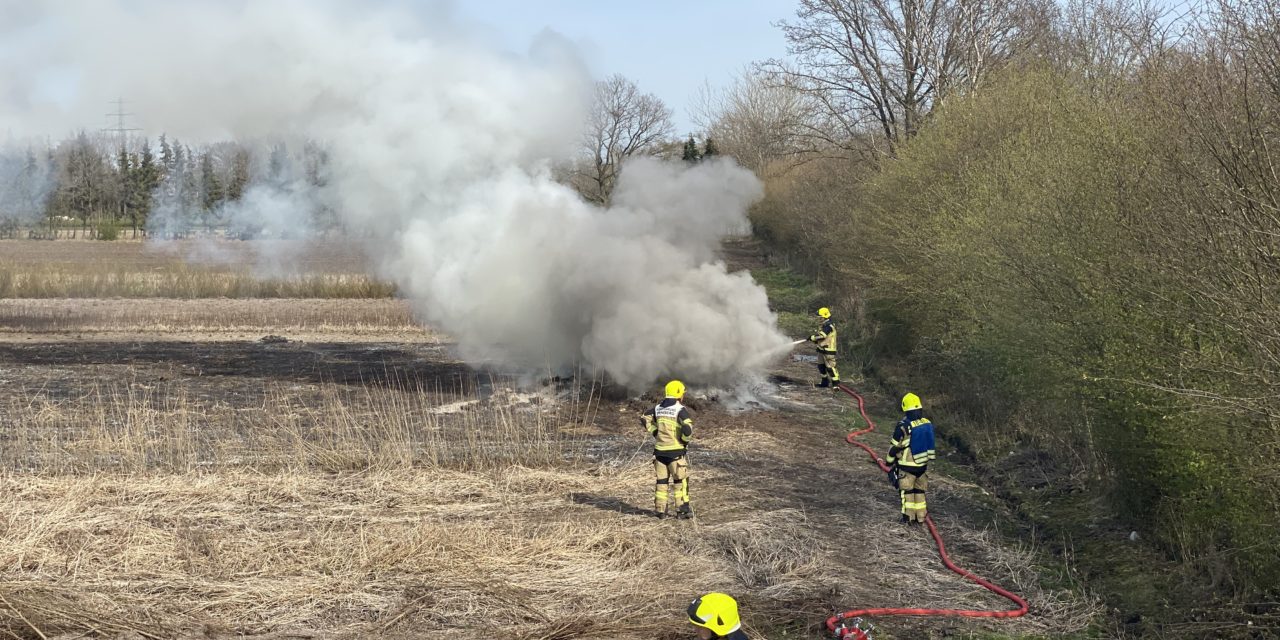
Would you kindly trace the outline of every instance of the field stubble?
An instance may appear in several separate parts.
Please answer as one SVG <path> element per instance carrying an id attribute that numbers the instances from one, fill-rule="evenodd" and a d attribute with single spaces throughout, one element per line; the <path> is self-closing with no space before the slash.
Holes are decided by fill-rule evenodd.
<path id="1" fill-rule="evenodd" d="M 636 520 L 598 505 L 589 495 L 630 493 L 649 484 L 646 459 L 627 443 L 601 438 L 596 427 L 598 402 L 588 389 L 548 389 L 533 395 L 498 383 L 483 399 L 431 389 L 328 384 L 306 392 L 270 386 L 256 408 L 196 402 L 177 387 L 142 389 L 125 383 L 102 385 L 72 399 L 43 398 L 37 389 L 10 397 L 0 432 L 5 435 L 0 560 L 0 620 L 13 635 L 101 632 L 158 637 L 263 634 L 284 630 L 324 636 L 476 637 L 515 627 L 522 638 L 663 637 L 690 592 L 745 580 L 764 596 L 785 602 L 814 597 L 822 552 L 799 512 L 776 509 L 674 538 L 653 519 Z"/>
<path id="2" fill-rule="evenodd" d="M 1001 602 L 933 563 L 928 539 L 892 528 L 895 496 L 883 488 L 882 476 L 839 443 L 848 405 L 794 388 L 783 412 L 732 413 L 705 398 L 698 407 L 691 492 L 700 516 L 692 522 L 658 521 L 648 515 L 653 489 L 647 442 L 635 423 L 647 400 L 602 401 L 590 385 L 533 387 L 500 374 L 478 373 L 457 360 L 441 337 L 418 327 L 403 300 L 174 300 L 0 299 L 0 631 L 12 637 L 277 638 L 397 637 L 402 638 L 641 639 L 690 637 L 683 607 L 698 593 L 722 589 L 740 598 L 751 637 L 819 638 L 824 617 L 852 605 L 1002 606 Z M 227 295 L 218 278 L 252 277 L 226 267 L 173 264 L 174 257 L 147 256 L 139 243 L 0 243 L 0 288 L 33 276 L 51 284 L 31 289 L 59 295 Z M 1024 590 L 1036 616 L 1000 624 L 1009 633 L 1044 634 L 1082 629 L 1094 615 L 1094 602 L 1039 586 L 1027 549 L 1013 549 L 952 513 L 965 512 L 965 497 L 945 492 L 931 497 L 960 561 Z M 944 624 L 927 620 L 895 620 L 880 638 L 928 638 Z M 944 625 L 956 637 L 992 630 L 988 622 L 960 621 Z M 199 285 L 179 284 L 185 270 L 209 281 Z M 93 275 L 107 262 L 127 278 Z M 316 264 L 311 275 L 354 273 Z M 111 262 L 132 250 L 135 262 Z"/>

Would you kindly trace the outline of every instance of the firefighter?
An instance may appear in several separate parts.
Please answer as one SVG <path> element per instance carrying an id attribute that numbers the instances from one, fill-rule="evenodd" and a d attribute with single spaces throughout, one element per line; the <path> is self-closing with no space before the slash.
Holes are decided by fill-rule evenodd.
<path id="1" fill-rule="evenodd" d="M 886 460 L 891 467 L 891 478 L 896 477 L 902 505 L 901 522 L 917 525 L 925 520 L 927 513 L 925 494 L 927 487 L 927 464 L 935 458 L 935 437 L 932 423 L 922 415 L 922 405 L 919 397 L 913 393 L 907 393 L 902 397 L 901 406 L 904 416 L 895 426 Z"/>
<path id="2" fill-rule="evenodd" d="M 692 421 L 689 411 L 680 403 L 685 393 L 685 386 L 680 380 L 672 380 L 665 385 L 665 399 L 642 415 L 642 422 L 649 433 L 655 438 L 654 465 L 656 479 L 655 494 L 655 511 L 658 518 L 666 518 L 669 497 L 673 497 L 676 508 L 676 516 L 681 519 L 693 518 L 693 514 L 689 505 L 687 447 L 692 435 Z"/>
<path id="3" fill-rule="evenodd" d="M 731 596 L 721 593 L 708 593 L 694 600 L 688 608 L 689 621 L 697 627 L 697 637 L 701 640 L 710 640 L 718 638 L 733 640 L 749 640 L 747 635 L 740 629 L 740 619 L 736 602 Z"/>
<path id="4" fill-rule="evenodd" d="M 818 310 L 817 315 L 823 321 L 816 333 L 810 336 L 809 340 L 815 343 L 817 352 L 821 360 L 817 367 L 822 375 L 822 382 L 816 386 L 821 388 L 838 387 L 840 379 L 838 371 L 836 367 L 837 333 L 829 308 L 823 307 Z"/>

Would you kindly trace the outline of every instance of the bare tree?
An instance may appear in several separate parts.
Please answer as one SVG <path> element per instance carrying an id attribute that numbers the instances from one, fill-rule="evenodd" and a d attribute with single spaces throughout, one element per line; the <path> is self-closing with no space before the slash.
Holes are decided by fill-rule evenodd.
<path id="1" fill-rule="evenodd" d="M 864 150 L 870 137 L 891 151 L 916 132 L 929 111 L 953 94 L 977 84 L 992 69 L 1010 57 L 1022 41 L 1022 26 L 1029 12 L 1046 10 L 1041 0 L 800 0 L 796 20 L 779 23 L 787 40 L 791 63 L 772 59 L 761 66 L 775 85 L 792 88 L 809 100 L 817 118 L 809 123 L 807 135 L 812 142 L 850 150 Z"/>
<path id="2" fill-rule="evenodd" d="M 603 205 L 608 204 L 624 160 L 632 155 L 654 153 L 673 135 L 672 112 L 657 96 L 641 92 L 635 83 L 621 75 L 615 74 L 596 84 L 594 102 L 584 139 L 585 160 L 574 171 L 574 183 L 585 198 Z"/>
<path id="3" fill-rule="evenodd" d="M 109 162 L 110 152 L 103 151 L 103 140 L 92 138 L 82 130 L 75 137 L 60 144 L 56 151 L 59 170 L 57 190 L 54 195 L 56 210 L 63 215 L 80 219 L 83 228 L 87 230 L 91 221 L 100 218 L 112 209 L 114 175 Z"/>
<path id="4" fill-rule="evenodd" d="M 790 87 L 771 84 L 762 73 L 750 69 L 740 73 L 723 91 L 716 91 L 705 85 L 695 98 L 690 115 L 695 124 L 705 132 L 707 137 L 715 140 L 719 149 L 759 175 L 765 175 L 772 166 L 782 160 L 798 160 L 805 149 L 803 141 L 810 115 L 803 95 Z"/>
<path id="5" fill-rule="evenodd" d="M 1128 84 L 1145 61 L 1168 50 L 1181 28 L 1187 26 L 1188 11 L 1176 11 L 1162 0 L 1068 0 L 1062 7 L 1053 38 L 1046 39 L 1043 54 L 1065 68 L 1083 72 L 1092 79 L 1099 88 L 1106 89 L 1113 83 Z"/>

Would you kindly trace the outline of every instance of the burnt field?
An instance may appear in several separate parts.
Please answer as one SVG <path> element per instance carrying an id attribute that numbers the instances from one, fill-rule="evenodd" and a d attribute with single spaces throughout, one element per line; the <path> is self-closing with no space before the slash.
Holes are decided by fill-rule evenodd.
<path id="1" fill-rule="evenodd" d="M 756 392 L 773 410 L 730 411 L 724 392 L 692 388 L 697 434 L 691 456 L 694 521 L 652 519 L 650 447 L 635 418 L 656 397 L 630 397 L 586 375 L 567 377 L 460 360 L 448 338 L 417 325 L 402 300 L 5 299 L 0 304 L 0 627 L 15 637 L 343 637 L 474 638 L 506 633 L 518 638 L 689 638 L 683 611 L 690 598 L 717 589 L 738 595 L 753 637 L 819 638 L 824 616 L 853 605 L 899 605 L 902 574 L 918 581 L 917 606 L 1002 606 L 1000 601 L 934 564 L 927 535 L 895 529 L 897 496 L 885 488 L 881 474 L 839 441 L 856 416 L 848 402 L 803 387 L 812 374 L 804 363 L 784 362 Z M 1079 630 L 1093 619 L 1093 602 L 1041 584 L 1034 550 L 1008 546 L 993 531 L 1002 515 L 962 482 L 942 478 L 930 502 L 958 560 L 1027 594 L 1037 615 L 1011 622 L 897 620 L 880 638 L 925 638 L 946 630 L 956 635 L 1057 633 Z"/>

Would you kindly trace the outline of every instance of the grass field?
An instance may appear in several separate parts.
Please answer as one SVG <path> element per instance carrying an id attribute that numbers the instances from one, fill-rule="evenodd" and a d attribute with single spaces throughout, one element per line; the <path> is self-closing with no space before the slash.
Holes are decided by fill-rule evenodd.
<path id="1" fill-rule="evenodd" d="M 149 243 L 129 241 L 34 241 L 0 240 L 0 298 L 91 298 L 114 297 L 139 298 L 387 298 L 395 292 L 391 285 L 368 277 L 365 257 L 350 243 L 328 240 L 305 243 L 290 241 L 260 241 L 248 242 L 210 239 Z"/>
<path id="2" fill-rule="evenodd" d="M 819 638 L 824 617 L 851 606 L 1005 606 L 937 564 L 925 533 L 895 526 L 897 496 L 884 486 L 882 474 L 839 440 L 855 418 L 849 403 L 808 389 L 809 365 L 783 361 L 757 392 L 776 410 L 729 411 L 715 390 L 692 389 L 696 426 L 691 492 L 699 518 L 688 522 L 653 519 L 650 445 L 635 418 L 656 397 L 626 398 L 587 376 L 567 380 L 494 362 L 462 363 L 446 337 L 416 326 L 402 301 L 391 299 L 183 300 L 11 299 L 0 302 L 0 629 L 10 637 L 229 638 L 408 638 L 639 639 L 692 637 L 683 609 L 699 593 L 721 589 L 739 597 L 752 638 Z M 940 476 L 930 503 L 958 561 L 1027 595 L 1035 615 L 1014 621 L 879 620 L 881 638 L 1061 636 L 1089 629 L 1097 606 L 1076 590 L 1042 587 L 1037 550 L 1008 545 L 996 532 L 1003 516 L 974 487 Z M 876 416 L 889 415 L 888 401 L 873 398 Z M 24 269 L 52 268 L 32 258 Z"/>

